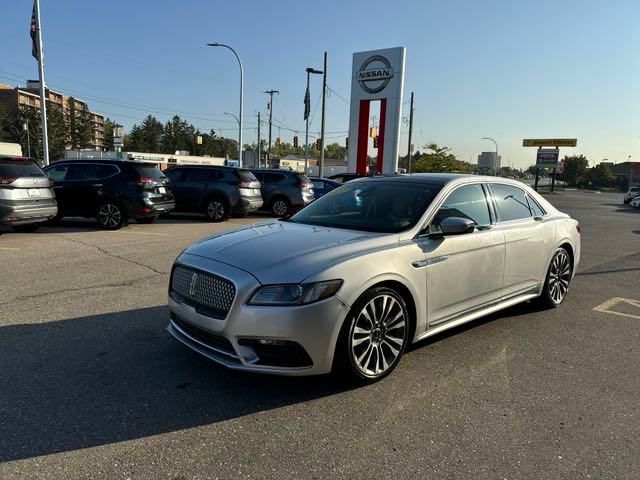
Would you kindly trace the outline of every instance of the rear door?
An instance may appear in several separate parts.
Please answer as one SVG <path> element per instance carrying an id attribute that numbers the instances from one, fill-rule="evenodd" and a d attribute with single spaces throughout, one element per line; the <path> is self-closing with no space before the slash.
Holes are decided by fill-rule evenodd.
<path id="1" fill-rule="evenodd" d="M 548 262 L 555 236 L 555 227 L 541 207 L 534 203 L 533 210 L 530 205 L 533 201 L 523 189 L 513 185 L 494 183 L 490 185 L 497 212 L 499 229 L 505 234 L 505 269 L 502 295 L 504 299 L 533 291 L 539 288 L 545 277 Z"/>
<path id="2" fill-rule="evenodd" d="M 185 172 L 184 188 L 183 193 L 184 208 L 189 211 L 200 211 L 203 207 L 205 198 L 208 191 L 208 183 L 216 178 L 214 169 L 198 168 L 187 168 Z"/>
<path id="3" fill-rule="evenodd" d="M 175 167 L 164 171 L 165 176 L 169 179 L 169 187 L 173 194 L 175 202 L 175 209 L 178 211 L 185 211 L 187 203 L 186 169 Z"/>
<path id="4" fill-rule="evenodd" d="M 94 163 L 74 163 L 70 165 L 63 182 L 61 182 L 63 193 L 63 202 L 65 214 L 74 215 L 78 215 L 90 217 L 96 214 L 99 202 L 103 195 L 104 189 L 104 180 L 118 172 L 117 167 L 109 165 Z"/>

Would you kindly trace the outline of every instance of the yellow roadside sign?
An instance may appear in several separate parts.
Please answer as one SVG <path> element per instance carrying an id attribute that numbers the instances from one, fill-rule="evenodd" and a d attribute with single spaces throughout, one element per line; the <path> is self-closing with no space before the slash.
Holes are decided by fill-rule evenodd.
<path id="1" fill-rule="evenodd" d="M 550 139 L 523 139 L 523 147 L 577 147 L 577 139 L 566 138 L 562 138 L 558 139 L 548 138 Z"/>

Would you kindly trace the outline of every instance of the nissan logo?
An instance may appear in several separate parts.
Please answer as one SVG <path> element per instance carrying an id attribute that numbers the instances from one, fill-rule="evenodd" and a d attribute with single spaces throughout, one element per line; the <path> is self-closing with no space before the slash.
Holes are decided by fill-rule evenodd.
<path id="1" fill-rule="evenodd" d="M 364 61 L 358 73 L 358 81 L 364 91 L 373 94 L 381 92 L 388 84 L 393 76 L 393 71 L 390 62 L 384 57 L 380 55 L 374 55 Z"/>

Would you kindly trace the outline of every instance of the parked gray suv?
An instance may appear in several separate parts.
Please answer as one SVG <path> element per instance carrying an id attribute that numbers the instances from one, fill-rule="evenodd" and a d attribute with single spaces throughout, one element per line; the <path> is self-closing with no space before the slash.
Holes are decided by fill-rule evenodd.
<path id="1" fill-rule="evenodd" d="M 57 204 L 50 180 L 32 159 L 24 157 L 0 156 L 0 225 L 10 225 L 15 231 L 22 232 L 34 231 L 42 223 L 54 217 L 57 213 Z"/>
<path id="2" fill-rule="evenodd" d="M 253 169 L 251 170 L 260 182 L 263 201 L 264 201 L 263 208 L 269 210 L 275 217 L 285 217 L 294 212 L 300 209 L 310 202 L 314 200 L 313 184 L 304 174 L 292 171 L 276 169 Z"/>

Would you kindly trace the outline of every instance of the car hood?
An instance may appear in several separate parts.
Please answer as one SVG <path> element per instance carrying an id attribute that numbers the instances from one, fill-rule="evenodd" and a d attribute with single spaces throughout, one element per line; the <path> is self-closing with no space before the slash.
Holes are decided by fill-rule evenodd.
<path id="1" fill-rule="evenodd" d="M 299 283 L 307 277 L 348 258 L 397 244 L 398 234 L 382 234 L 275 221 L 246 226 L 206 237 L 187 248 L 183 253 L 194 255 L 218 261 L 245 270 L 257 278 L 262 284 L 281 283 Z"/>

